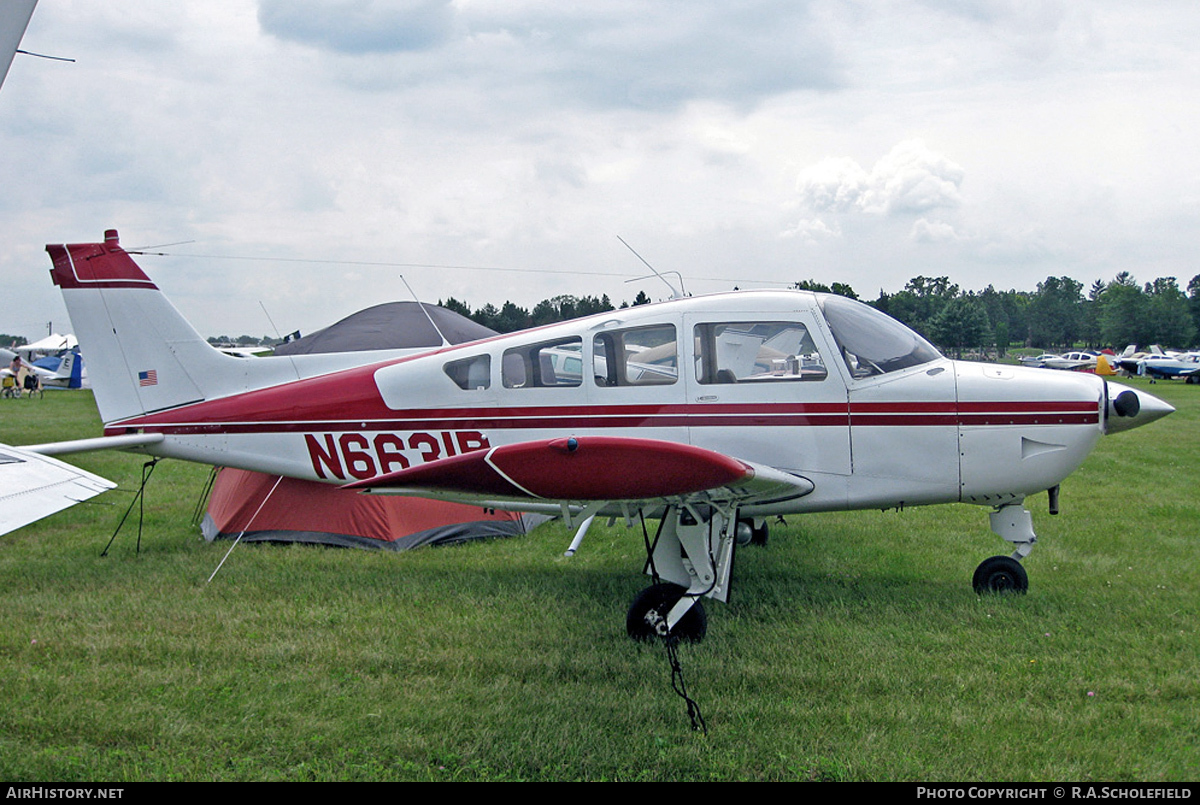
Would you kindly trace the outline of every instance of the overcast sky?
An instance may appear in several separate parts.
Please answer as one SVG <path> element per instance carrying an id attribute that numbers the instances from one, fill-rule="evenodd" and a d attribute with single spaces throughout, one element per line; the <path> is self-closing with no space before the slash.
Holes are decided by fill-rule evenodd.
<path id="1" fill-rule="evenodd" d="M 17 55 L 0 95 L 0 275 L 5 279 L 0 330 L 38 339 L 49 322 L 66 331 L 68 318 L 47 273 L 46 242 L 94 242 L 115 226 L 127 248 L 195 241 L 160 249 L 176 256 L 137 258 L 203 335 L 274 334 L 263 307 L 281 331 L 312 330 L 376 302 L 408 298 L 400 273 L 424 301 L 454 296 L 473 306 L 510 299 L 526 306 L 557 293 L 665 296 L 659 282 L 624 283 L 646 272 L 618 235 L 661 271 L 679 271 L 691 293 L 815 280 L 848 283 L 865 297 L 899 290 L 910 277 L 947 275 L 964 288 L 1030 289 L 1051 273 L 1090 283 L 1128 269 L 1139 280 L 1200 274 L 1200 48 L 1200 6 L 1192 2 L 1055 2 L 1048 0 L 568 2 L 545 0 L 107 0 L 40 0 L 21 47 L 77 60 L 70 64 Z M 367 266 L 353 263 L 427 264 L 454 268 Z"/>

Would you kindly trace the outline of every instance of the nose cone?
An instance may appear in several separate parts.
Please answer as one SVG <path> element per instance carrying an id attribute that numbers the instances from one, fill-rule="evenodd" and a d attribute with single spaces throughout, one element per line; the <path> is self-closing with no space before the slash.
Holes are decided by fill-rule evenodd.
<path id="1" fill-rule="evenodd" d="M 1146 392 L 1111 382 L 1107 384 L 1108 406 L 1104 432 L 1111 433 L 1126 431 L 1155 421 L 1175 411 L 1175 407 Z"/>

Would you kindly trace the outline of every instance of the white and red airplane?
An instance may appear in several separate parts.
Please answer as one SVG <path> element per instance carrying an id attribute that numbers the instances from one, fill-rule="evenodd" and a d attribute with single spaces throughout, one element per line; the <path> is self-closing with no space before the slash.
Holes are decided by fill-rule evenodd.
<path id="1" fill-rule="evenodd" d="M 1049 489 L 1054 510 L 1059 483 L 1082 462 L 1101 435 L 1140 426 L 1175 410 L 1152 395 L 1089 375 L 949 360 L 911 329 L 866 305 L 838 296 L 796 291 L 726 293 L 635 307 L 497 337 L 388 358 L 363 353 L 240 360 L 211 349 L 108 231 L 103 243 L 49 246 L 53 280 L 60 287 L 89 367 L 106 434 L 104 438 L 4 450 L 6 471 L 28 458 L 107 447 L 343 485 L 366 491 L 466 501 L 490 508 L 562 514 L 568 523 L 604 516 L 661 521 L 645 569 L 659 581 L 636 598 L 626 619 L 630 635 L 701 637 L 706 625 L 700 597 L 727 600 L 734 544 L 766 533 L 765 518 L 781 514 L 964 502 L 989 506 L 991 530 L 1011 544 L 1012 554 L 986 559 L 974 573 L 975 590 L 1026 590 L 1028 578 L 1021 564 L 1036 540 L 1025 497 Z"/>

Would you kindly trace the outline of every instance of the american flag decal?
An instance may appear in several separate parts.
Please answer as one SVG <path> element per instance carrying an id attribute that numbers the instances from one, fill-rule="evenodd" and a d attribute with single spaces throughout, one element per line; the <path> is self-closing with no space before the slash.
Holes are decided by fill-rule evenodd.
<path id="1" fill-rule="evenodd" d="M 157 385 L 157 371 L 152 369 L 147 371 L 142 371 L 138 373 L 139 386 L 142 387 Z"/>

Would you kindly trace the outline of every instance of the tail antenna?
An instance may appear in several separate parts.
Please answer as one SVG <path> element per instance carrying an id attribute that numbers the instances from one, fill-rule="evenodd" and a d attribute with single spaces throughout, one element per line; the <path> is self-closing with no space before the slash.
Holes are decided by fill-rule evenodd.
<path id="1" fill-rule="evenodd" d="M 670 288 L 672 294 L 671 299 L 677 299 L 687 297 L 681 273 L 677 271 L 668 271 L 667 274 L 672 274 L 678 277 L 679 281 L 679 288 L 677 288 L 668 281 L 663 274 L 658 271 L 635 250 L 622 238 L 618 234 L 617 239 L 628 249 L 645 265 L 653 272 L 653 274 L 626 280 L 626 283 L 639 281 L 650 278 L 652 276 L 656 277 L 662 281 Z"/>

